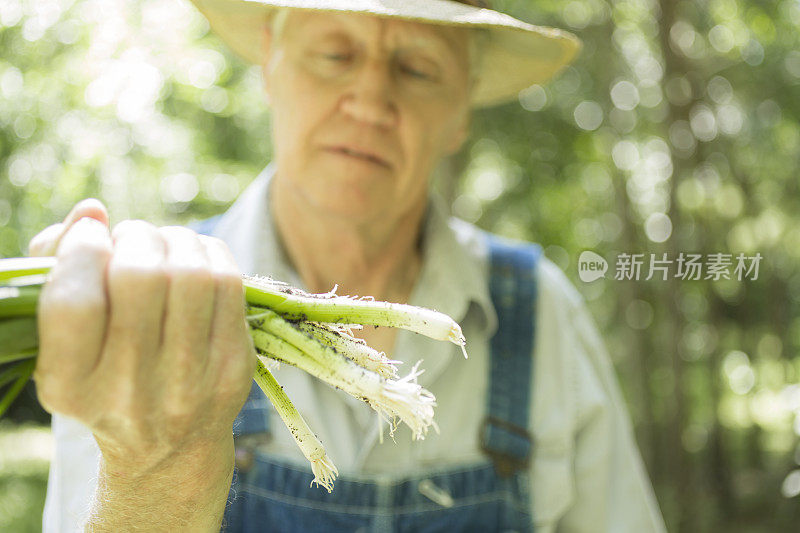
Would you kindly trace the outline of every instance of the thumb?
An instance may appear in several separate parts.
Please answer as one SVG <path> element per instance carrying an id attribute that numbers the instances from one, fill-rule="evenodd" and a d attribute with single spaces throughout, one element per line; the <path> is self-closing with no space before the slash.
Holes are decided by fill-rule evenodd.
<path id="1" fill-rule="evenodd" d="M 96 220 L 108 228 L 109 226 L 109 218 L 106 207 L 98 199 L 90 198 L 78 202 L 72 209 L 63 222 L 50 226 L 35 236 L 29 243 L 29 255 L 34 256 L 51 256 L 55 255 L 62 238 L 79 219 L 86 218 L 90 218 Z"/>

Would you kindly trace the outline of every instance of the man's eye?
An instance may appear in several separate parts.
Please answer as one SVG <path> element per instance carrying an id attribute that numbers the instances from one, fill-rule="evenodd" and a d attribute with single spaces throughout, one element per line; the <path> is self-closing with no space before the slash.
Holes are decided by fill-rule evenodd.
<path id="1" fill-rule="evenodd" d="M 406 67 L 405 66 L 404 71 L 413 77 L 425 80 L 427 80 L 431 78 L 424 72 L 411 68 Z"/>
<path id="2" fill-rule="evenodd" d="M 397 63 L 400 73 L 414 80 L 433 82 L 438 79 L 439 71 L 438 66 L 431 62 L 426 60 L 407 59 L 402 61 L 402 59 Z"/>
<path id="3" fill-rule="evenodd" d="M 414 78 L 422 80 L 432 80 L 432 75 L 425 71 L 407 65 L 403 65 L 401 68 L 402 72 Z"/>
<path id="4" fill-rule="evenodd" d="M 351 56 L 350 54 L 338 53 L 326 53 L 322 55 L 324 59 L 334 62 L 344 62 L 350 60 Z"/>

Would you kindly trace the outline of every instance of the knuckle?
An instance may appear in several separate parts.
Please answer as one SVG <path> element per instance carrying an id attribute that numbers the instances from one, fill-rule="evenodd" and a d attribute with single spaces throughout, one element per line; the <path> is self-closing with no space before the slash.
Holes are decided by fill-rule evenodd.
<path id="1" fill-rule="evenodd" d="M 41 295 L 39 313 L 47 323 L 50 317 L 59 318 L 70 317 L 70 323 L 80 323 L 82 319 L 93 320 L 106 313 L 106 301 L 100 294 L 92 294 L 93 291 L 86 291 L 72 290 L 68 287 L 62 290 L 60 286 L 52 286 Z M 80 294 L 80 298 L 75 297 Z"/>
<path id="2" fill-rule="evenodd" d="M 165 238 L 186 239 L 192 239 L 197 238 L 197 234 L 192 230 L 183 226 L 163 226 L 158 228 L 158 230 Z"/>
<path id="3" fill-rule="evenodd" d="M 102 288 L 87 282 L 82 282 L 73 278 L 65 279 L 56 276 L 46 284 L 40 296 L 37 314 L 46 323 L 50 323 L 52 318 L 56 319 L 54 325 L 62 323 L 57 319 L 68 317 L 73 324 L 76 318 L 93 319 L 106 313 L 106 301 L 104 292 Z"/>
<path id="4" fill-rule="evenodd" d="M 243 289 L 242 277 L 236 271 L 215 271 L 213 275 L 215 283 L 219 290 L 225 295 L 235 296 L 237 297 L 241 296 Z"/>
<path id="5" fill-rule="evenodd" d="M 111 255 L 111 249 L 103 243 L 95 240 L 70 240 L 70 247 L 59 246 L 57 254 L 59 259 L 72 258 L 79 258 L 83 260 L 96 261 L 96 262 L 107 261 Z"/>
<path id="6" fill-rule="evenodd" d="M 140 288 L 145 288 L 159 286 L 166 284 L 169 276 L 165 266 L 158 264 L 136 264 L 127 263 L 123 264 L 112 264 L 108 271 L 109 289 L 114 290 L 132 286 Z"/>
<path id="7" fill-rule="evenodd" d="M 214 287 L 214 278 L 211 271 L 206 267 L 198 265 L 181 265 L 170 267 L 168 273 L 171 283 L 191 288 L 196 291 L 201 292 L 208 292 Z"/>
<path id="8" fill-rule="evenodd" d="M 239 274 L 236 262 L 227 244 L 222 240 L 216 237 L 202 235 L 198 236 L 206 248 L 207 253 L 211 261 L 214 266 L 215 270 L 235 272 Z"/>
<path id="9" fill-rule="evenodd" d="M 115 225 L 112 231 L 112 234 L 115 240 L 130 233 L 151 232 L 157 232 L 157 228 L 152 224 L 143 220 L 123 220 Z"/>
<path id="10" fill-rule="evenodd" d="M 200 235 L 199 238 L 204 241 L 207 246 L 212 247 L 217 250 L 229 250 L 226 242 L 219 238 L 214 236 Z"/>

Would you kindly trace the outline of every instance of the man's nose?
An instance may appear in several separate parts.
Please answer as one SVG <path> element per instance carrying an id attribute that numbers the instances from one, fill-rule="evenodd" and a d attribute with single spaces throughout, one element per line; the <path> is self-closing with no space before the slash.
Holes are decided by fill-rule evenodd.
<path id="1" fill-rule="evenodd" d="M 397 118 L 397 110 L 394 98 L 394 86 L 391 74 L 391 69 L 387 62 L 377 59 L 371 59 L 361 65 L 342 102 L 342 111 L 356 121 L 379 127 L 387 128 L 393 126 Z"/>

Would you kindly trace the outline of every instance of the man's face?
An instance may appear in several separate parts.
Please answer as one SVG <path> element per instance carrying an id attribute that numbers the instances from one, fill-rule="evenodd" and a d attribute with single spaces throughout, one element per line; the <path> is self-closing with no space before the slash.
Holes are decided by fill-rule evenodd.
<path id="1" fill-rule="evenodd" d="M 467 135 L 469 112 L 469 37 L 465 30 L 355 14 L 292 12 L 288 16 L 281 36 L 275 43 L 268 34 L 265 40 L 268 52 L 263 74 L 272 110 L 273 139 L 278 165 L 278 180 L 311 209 L 336 217 L 346 217 L 355 222 L 370 222 L 379 217 L 397 219 L 425 204 L 429 176 L 442 157 L 457 150 Z"/>

